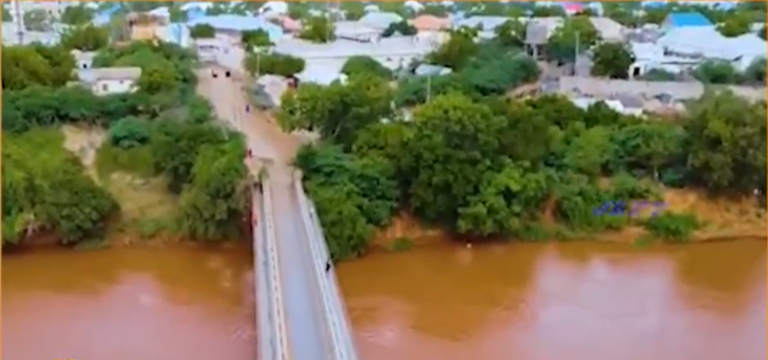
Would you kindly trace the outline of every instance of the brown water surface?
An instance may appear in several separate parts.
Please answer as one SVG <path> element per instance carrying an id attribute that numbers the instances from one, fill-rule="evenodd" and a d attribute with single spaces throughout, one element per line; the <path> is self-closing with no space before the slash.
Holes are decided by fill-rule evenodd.
<path id="1" fill-rule="evenodd" d="M 40 360 L 63 359 L 92 360 L 254 360 L 256 350 L 250 252 L 246 244 L 227 249 L 206 249 L 184 248 L 162 249 L 114 249 L 94 251 L 40 250 L 4 256 L 2 266 L 2 358 L 12 360 Z"/>
<path id="2" fill-rule="evenodd" d="M 362 360 L 731 360 L 762 360 L 766 358 L 766 243 L 745 241 L 728 243 L 667 246 L 639 249 L 624 245 L 588 243 L 552 244 L 520 244 L 477 247 L 439 246 L 395 254 L 377 254 L 339 266 L 340 276 Z M 84 360 L 255 360 L 255 344 L 250 252 L 246 245 L 224 249 L 180 248 L 160 249 L 115 249 L 98 251 L 44 250 L 3 256 L 3 358 L 13 360 L 43 360 L 61 358 Z"/>
<path id="3" fill-rule="evenodd" d="M 357 345 L 364 360 L 597 360 L 764 360 L 766 356 L 766 243 L 757 241 L 668 246 L 640 249 L 625 245 L 592 243 L 499 245 L 466 249 L 462 247 L 439 247 L 394 254 L 379 255 L 340 265 L 340 279 L 356 335 Z"/>

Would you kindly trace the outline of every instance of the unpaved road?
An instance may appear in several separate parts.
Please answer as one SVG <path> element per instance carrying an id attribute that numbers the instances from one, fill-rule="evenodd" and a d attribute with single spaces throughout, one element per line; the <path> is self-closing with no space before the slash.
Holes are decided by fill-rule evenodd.
<path id="1" fill-rule="evenodd" d="M 248 102 L 247 96 L 243 90 L 245 84 L 240 77 L 226 78 L 223 69 L 216 67 L 201 69 L 198 73 L 198 92 L 212 103 L 219 118 L 244 134 L 254 157 L 271 159 L 273 163 L 269 168 L 269 176 L 273 197 L 273 218 L 275 227 L 288 335 L 293 359 L 298 360 L 325 360 L 331 352 L 328 328 L 323 315 L 319 285 L 314 279 L 314 271 L 320 271 L 325 269 L 312 269 L 315 265 L 309 253 L 308 239 L 303 229 L 297 196 L 293 187 L 293 171 L 290 165 L 300 145 L 298 137 L 285 133 L 265 115 L 252 107 L 251 112 L 246 112 L 245 107 Z M 211 74 L 212 69 L 220 75 L 214 79 Z"/>

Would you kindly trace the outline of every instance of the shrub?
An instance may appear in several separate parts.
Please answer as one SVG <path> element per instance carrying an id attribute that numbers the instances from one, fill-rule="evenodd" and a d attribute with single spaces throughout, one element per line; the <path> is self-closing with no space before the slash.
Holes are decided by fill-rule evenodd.
<path id="1" fill-rule="evenodd" d="M 645 229 L 650 232 L 653 236 L 663 239 L 666 241 L 679 243 L 688 241 L 692 235 L 694 231 L 702 226 L 695 214 L 689 213 L 674 213 L 669 212 L 653 217 L 647 220 L 644 225 Z"/>
<path id="2" fill-rule="evenodd" d="M 150 134 L 150 123 L 144 119 L 136 117 L 128 117 L 120 120 L 113 126 L 110 128 L 109 137 L 111 143 L 122 148 L 131 148 L 143 145 L 149 142 Z"/>

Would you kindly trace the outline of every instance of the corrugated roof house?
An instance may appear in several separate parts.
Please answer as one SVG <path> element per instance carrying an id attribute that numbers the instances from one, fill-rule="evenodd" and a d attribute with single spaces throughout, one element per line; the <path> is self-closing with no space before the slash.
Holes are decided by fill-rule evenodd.
<path id="1" fill-rule="evenodd" d="M 695 27 L 700 27 L 713 26 L 713 23 L 706 17 L 702 14 L 697 12 L 688 12 L 684 13 L 670 13 L 662 23 L 661 26 L 662 31 L 669 31 L 676 28 Z"/>
<path id="2" fill-rule="evenodd" d="M 187 25 L 191 27 L 200 24 L 207 24 L 218 30 L 238 32 L 261 29 L 268 33 L 270 40 L 274 42 L 282 38 L 284 33 L 281 27 L 271 23 L 262 17 L 246 16 L 224 14 L 213 16 L 204 16 L 188 21 Z"/>
<path id="3" fill-rule="evenodd" d="M 391 24 L 396 23 L 403 21 L 403 19 L 400 15 L 390 12 L 370 12 L 365 15 L 359 19 L 359 22 L 366 26 L 373 28 L 379 29 L 383 30 L 389 27 Z"/>

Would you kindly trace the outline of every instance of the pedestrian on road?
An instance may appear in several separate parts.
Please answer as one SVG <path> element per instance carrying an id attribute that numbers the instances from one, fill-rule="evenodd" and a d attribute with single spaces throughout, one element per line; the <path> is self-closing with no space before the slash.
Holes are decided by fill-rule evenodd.
<path id="1" fill-rule="evenodd" d="M 326 265 L 325 270 L 327 274 L 330 271 L 331 267 L 331 259 L 328 259 L 326 263 Z"/>
<path id="2" fill-rule="evenodd" d="M 246 112 L 249 112 L 250 110 L 250 106 L 248 105 L 247 104 L 245 108 Z"/>

